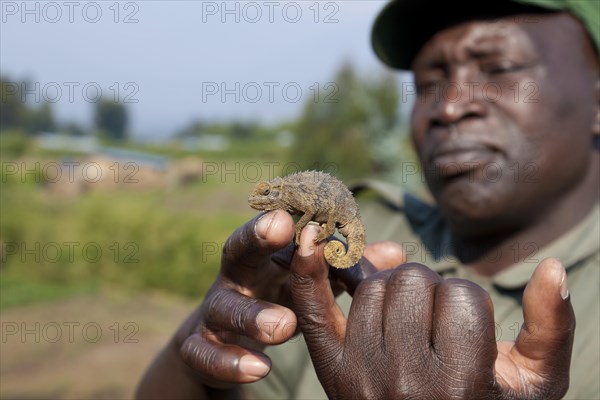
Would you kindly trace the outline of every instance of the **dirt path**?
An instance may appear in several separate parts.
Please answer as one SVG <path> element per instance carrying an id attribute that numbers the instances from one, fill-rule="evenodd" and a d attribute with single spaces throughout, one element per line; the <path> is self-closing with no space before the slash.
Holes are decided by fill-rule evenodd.
<path id="1" fill-rule="evenodd" d="M 47 399 L 51 398 L 70 399 L 123 399 L 132 398 L 136 383 L 153 357 L 166 342 L 175 329 L 194 307 L 195 303 L 162 294 L 148 294 L 129 296 L 112 292 L 108 294 L 81 297 L 44 304 L 12 308 L 1 313 L 0 386 L 0 399 Z"/>

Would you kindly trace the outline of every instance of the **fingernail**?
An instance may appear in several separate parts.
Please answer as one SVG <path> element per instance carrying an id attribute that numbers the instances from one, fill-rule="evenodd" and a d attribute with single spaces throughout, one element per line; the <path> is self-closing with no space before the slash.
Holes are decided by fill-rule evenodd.
<path id="1" fill-rule="evenodd" d="M 315 241 L 321 229 L 319 224 L 315 222 L 309 222 L 307 226 L 302 230 L 300 240 L 300 244 L 298 250 L 298 254 L 304 257 L 313 255 L 315 251 L 316 246 Z"/>
<path id="2" fill-rule="evenodd" d="M 254 228 L 256 236 L 262 239 L 265 239 L 273 221 L 274 217 L 274 213 L 269 213 L 267 212 L 260 217 L 256 223 Z"/>
<path id="3" fill-rule="evenodd" d="M 560 286 L 560 294 L 562 299 L 565 300 L 569 297 L 569 292 L 567 282 L 566 272 L 563 268 L 563 274 L 561 282 L 559 288 Z"/>
<path id="4" fill-rule="evenodd" d="M 271 309 L 264 309 L 257 315 L 256 320 L 259 329 L 267 336 L 269 340 L 273 340 L 274 333 L 277 328 L 280 324 L 284 316 L 281 312 Z"/>
<path id="5" fill-rule="evenodd" d="M 270 367 L 261 360 L 254 355 L 248 354 L 240 358 L 239 365 L 239 369 L 241 373 L 251 377 L 260 378 L 264 377 L 269 371 Z"/>

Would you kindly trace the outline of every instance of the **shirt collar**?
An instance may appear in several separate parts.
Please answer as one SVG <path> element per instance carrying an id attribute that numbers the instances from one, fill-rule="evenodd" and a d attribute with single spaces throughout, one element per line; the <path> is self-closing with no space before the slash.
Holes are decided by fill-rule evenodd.
<path id="1" fill-rule="evenodd" d="M 567 270 L 600 250 L 600 203 L 597 203 L 583 220 L 569 231 L 544 247 L 535 252 L 529 257 L 503 270 L 491 277 L 491 283 L 500 288 L 508 290 L 513 290 L 525 287 L 537 267 L 542 260 L 550 257 L 559 259 Z M 441 273 L 454 270 L 458 277 L 479 281 L 478 276 L 466 270 L 464 265 L 453 255 L 446 253 L 442 259 L 425 264 L 436 272 Z M 451 238 L 447 229 L 440 239 L 444 242 L 448 242 Z M 451 245 L 447 245 L 448 250 Z"/>
<path id="2" fill-rule="evenodd" d="M 510 290 L 524 287 L 528 282 L 537 266 L 543 259 L 551 257 L 559 259 L 567 270 L 577 264 L 584 259 L 599 251 L 600 247 L 600 203 L 597 203 L 589 213 L 587 217 L 565 234 L 541 249 L 537 252 L 528 258 L 503 270 L 492 277 L 492 282 L 497 286 L 501 288 Z"/>

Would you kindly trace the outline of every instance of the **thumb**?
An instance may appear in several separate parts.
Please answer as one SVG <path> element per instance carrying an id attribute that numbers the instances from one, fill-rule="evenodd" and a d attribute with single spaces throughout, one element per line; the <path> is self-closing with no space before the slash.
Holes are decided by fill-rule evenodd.
<path id="1" fill-rule="evenodd" d="M 568 378 L 575 327 L 575 317 L 567 287 L 566 271 L 558 259 L 549 258 L 542 261 L 536 269 L 525 290 L 523 297 L 523 304 L 524 324 L 516 340 L 515 348 L 519 354 L 527 359 L 527 367 L 543 378 L 562 379 Z"/>
<path id="2" fill-rule="evenodd" d="M 346 320 L 334 297 L 328 277 L 328 267 L 323 255 L 323 244 L 318 245 L 314 242 L 320 231 L 320 226 L 309 223 L 301 232 L 299 245 L 290 265 L 291 294 L 298 320 L 314 364 L 317 374 L 326 372 L 341 352 L 343 340 L 345 334 Z"/>
<path id="3" fill-rule="evenodd" d="M 389 241 L 381 241 L 368 244 L 365 249 L 364 253 L 364 257 L 372 263 L 378 271 L 390 269 L 406 262 L 406 255 L 401 245 L 397 243 Z"/>

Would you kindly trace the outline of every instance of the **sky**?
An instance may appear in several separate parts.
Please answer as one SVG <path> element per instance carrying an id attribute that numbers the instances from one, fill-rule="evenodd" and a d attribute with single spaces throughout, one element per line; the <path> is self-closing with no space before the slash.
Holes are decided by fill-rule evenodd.
<path id="1" fill-rule="evenodd" d="M 352 62 L 364 77 L 382 73 L 386 69 L 376 58 L 370 46 L 370 30 L 376 14 L 387 2 L 377 0 L 315 1 L 121 1 L 1 1 L 1 16 L 0 39 L 0 73 L 13 81 L 28 79 L 32 84 L 24 100 L 32 102 L 50 101 L 60 122 L 74 121 L 90 126 L 94 102 L 100 97 L 119 98 L 127 104 L 130 112 L 130 130 L 134 137 L 152 139 L 165 138 L 195 120 L 214 121 L 240 120 L 273 123 L 297 117 L 306 101 L 331 94 L 331 82 L 336 71 L 344 62 Z"/>

